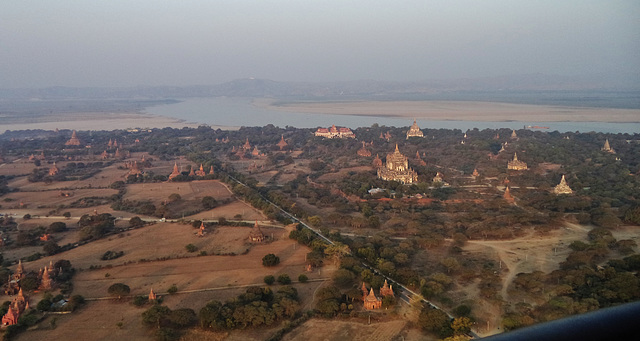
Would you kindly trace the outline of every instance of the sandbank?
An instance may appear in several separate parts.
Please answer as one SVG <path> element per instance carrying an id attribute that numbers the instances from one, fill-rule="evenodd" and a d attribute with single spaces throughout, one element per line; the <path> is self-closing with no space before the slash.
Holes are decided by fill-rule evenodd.
<path id="1" fill-rule="evenodd" d="M 8 130 L 17 130 L 40 129 L 47 130 L 64 129 L 87 130 L 111 130 L 135 128 L 163 128 L 167 127 L 176 128 L 188 127 L 193 128 L 197 127 L 201 124 L 173 118 L 136 112 L 83 112 L 79 113 L 58 113 L 51 115 L 42 115 L 35 117 L 26 117 L 22 120 L 13 117 L 12 123 L 0 125 L 0 134 Z M 215 129 L 219 128 L 229 130 L 237 129 L 234 127 L 212 126 Z"/>
<path id="2" fill-rule="evenodd" d="M 265 109 L 292 112 L 300 112 L 318 114 L 352 115 L 361 116 L 394 117 L 439 120 L 466 121 L 526 121 L 549 122 L 600 122 L 621 123 L 640 122 L 640 109 L 595 108 L 505 103 L 497 102 L 463 101 L 354 101 L 332 102 L 281 102 L 271 99 L 256 99 L 252 104 Z"/>

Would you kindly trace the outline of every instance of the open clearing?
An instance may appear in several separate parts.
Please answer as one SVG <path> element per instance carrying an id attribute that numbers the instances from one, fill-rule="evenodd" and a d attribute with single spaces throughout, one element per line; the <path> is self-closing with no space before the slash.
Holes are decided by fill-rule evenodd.
<path id="1" fill-rule="evenodd" d="M 150 200 L 153 204 L 158 205 L 167 200 L 170 195 L 174 193 L 179 194 L 183 200 L 189 200 L 200 199 L 206 196 L 212 196 L 218 201 L 231 198 L 233 194 L 222 184 L 216 180 L 196 180 L 198 181 L 186 182 L 152 183 L 140 184 L 133 184 L 127 185 L 127 192 L 123 198 L 127 200 Z"/>
<path id="2" fill-rule="evenodd" d="M 565 227 L 541 235 L 532 231 L 521 237 L 509 240 L 471 240 L 462 248 L 467 252 L 479 254 L 487 258 L 500 262 L 501 270 L 502 288 L 500 294 L 505 303 L 513 303 L 519 301 L 517 297 L 511 297 L 510 290 L 511 285 L 517 274 L 538 271 L 548 273 L 559 268 L 559 264 L 564 261 L 571 251 L 569 246 L 574 240 L 588 241 L 587 234 L 591 228 L 575 224 L 565 223 Z M 467 299 L 476 300 L 477 304 L 473 315 L 490 317 L 490 331 L 482 327 L 477 331 L 482 332 L 484 336 L 501 332 L 495 328 L 501 324 L 501 313 L 499 308 L 483 300 L 477 300 L 478 292 L 477 285 L 473 283 L 461 291 Z M 625 226 L 612 231 L 617 240 L 632 239 L 639 243 L 640 235 L 640 229 L 632 226 Z M 615 252 L 612 256 L 616 256 Z"/>
<path id="3" fill-rule="evenodd" d="M 385 341 L 390 340 L 399 335 L 406 325 L 407 321 L 399 320 L 384 322 L 374 322 L 370 325 L 359 322 L 352 322 L 336 320 L 329 320 L 311 319 L 288 334 L 282 340 L 287 341 L 299 340 L 312 341 L 339 340 L 368 341 Z M 372 317 L 372 321 L 376 320 Z"/>

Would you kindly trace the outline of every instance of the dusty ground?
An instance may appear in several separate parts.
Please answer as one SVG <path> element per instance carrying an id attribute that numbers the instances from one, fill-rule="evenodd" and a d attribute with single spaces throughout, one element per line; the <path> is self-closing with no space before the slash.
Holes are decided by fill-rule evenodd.
<path id="1" fill-rule="evenodd" d="M 311 319 L 289 333 L 283 339 L 284 341 L 295 340 L 320 341 L 330 340 L 377 341 L 387 341 L 400 334 L 407 322 L 402 320 L 398 320 L 385 322 L 375 322 L 375 318 L 370 326 L 366 323 L 335 320 L 331 320 Z"/>
<path id="2" fill-rule="evenodd" d="M 158 205 L 167 200 L 171 194 L 176 193 L 180 195 L 183 200 L 188 200 L 201 199 L 206 196 L 211 196 L 218 200 L 224 200 L 232 197 L 232 193 L 222 184 L 216 180 L 198 180 L 190 182 L 176 182 L 156 183 L 134 184 L 127 185 L 127 192 L 124 197 L 125 200 L 150 200 L 154 205 Z"/>
<path id="3" fill-rule="evenodd" d="M 514 303 L 519 299 L 512 297 L 510 291 L 510 286 L 518 273 L 527 273 L 537 271 L 548 273 L 559 268 L 559 263 L 563 262 L 572 250 L 568 247 L 572 241 L 578 240 L 587 241 L 587 233 L 593 227 L 567 223 L 563 228 L 541 235 L 532 231 L 521 237 L 510 240 L 468 241 L 463 250 L 473 253 L 480 254 L 485 257 L 499 262 L 502 269 L 502 288 L 500 295 L 505 303 Z M 501 322 L 501 308 L 483 300 L 477 300 L 478 295 L 477 282 L 463 289 L 461 294 L 467 298 L 473 300 L 476 305 L 474 312 L 475 316 L 489 317 L 489 330 L 484 322 L 479 325 L 478 331 L 483 335 L 489 335 L 501 332 L 497 329 Z M 640 229 L 632 226 L 626 226 L 613 231 L 614 237 L 619 240 L 630 239 L 640 242 Z"/>
<path id="4" fill-rule="evenodd" d="M 274 100 L 266 100 L 260 99 L 253 102 L 257 106 L 271 110 L 314 113 L 398 117 L 438 120 L 489 121 L 505 121 L 518 120 L 548 122 L 569 122 L 573 121 L 610 122 L 640 122 L 640 110 L 634 109 L 584 108 L 543 105 L 535 105 L 489 102 L 459 101 L 377 101 L 289 103 L 277 105 L 273 105 Z"/>
<path id="5" fill-rule="evenodd" d="M 250 246 L 246 240 L 250 227 L 221 227 L 201 239 L 193 235 L 194 229 L 187 225 L 163 223 L 129 231 L 122 238 L 114 237 L 97 241 L 57 255 L 25 264 L 26 271 L 35 270 L 47 264 L 50 260 L 69 259 L 75 268 L 84 268 L 73 277 L 74 293 L 88 298 L 107 297 L 107 288 L 114 283 L 121 282 L 131 286 L 131 295 L 147 295 L 151 288 L 165 297 L 165 303 L 170 309 L 189 308 L 197 311 L 211 300 L 225 301 L 245 291 L 247 285 L 263 285 L 263 276 L 287 273 L 295 281 L 298 275 L 304 273 L 305 255 L 311 250 L 281 236 L 287 231 L 276 228 L 263 228 L 264 232 L 270 236 L 272 231 L 276 241 L 270 243 Z M 39 324 L 42 329 L 23 333 L 18 340 L 46 339 L 64 339 L 72 332 L 75 338 L 81 340 L 111 340 L 115 338 L 150 340 L 154 337 L 140 322 L 140 315 L 143 310 L 130 304 L 110 301 L 90 301 L 86 307 L 71 315 L 57 316 L 57 329 L 49 330 L 51 317 Z M 312 281 L 330 277 L 334 270 L 334 266 L 327 266 L 318 271 L 306 274 L 312 282 L 294 284 L 301 298 L 301 306 L 304 311 L 312 306 L 314 294 L 326 281 Z M 206 256 L 196 257 L 185 250 L 184 245 L 190 242 L 204 250 L 251 250 L 244 255 L 230 256 Z M 229 340 L 260 340 L 280 327 L 274 328 L 232 332 Z M 262 266 L 261 258 L 268 253 L 274 253 L 280 257 L 282 263 L 270 269 Z M 107 250 L 126 251 L 123 257 L 109 261 L 100 261 L 99 257 Z M 165 256 L 189 258 L 174 258 L 165 261 L 137 262 L 141 257 L 151 259 Z M 174 283 L 181 291 L 175 295 L 169 295 L 164 292 Z M 101 264 L 105 268 L 90 271 L 85 269 L 94 264 Z M 117 326 L 117 322 L 123 322 L 122 329 Z M 37 303 L 38 298 L 34 296 L 32 303 Z M 131 264 L 121 265 L 131 260 Z"/>

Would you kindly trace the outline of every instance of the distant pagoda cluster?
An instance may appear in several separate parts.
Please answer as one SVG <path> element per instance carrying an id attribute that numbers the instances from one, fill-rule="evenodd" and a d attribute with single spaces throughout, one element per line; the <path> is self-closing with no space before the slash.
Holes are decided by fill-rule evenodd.
<path id="1" fill-rule="evenodd" d="M 406 184 L 410 184 L 416 182 L 418 177 L 416 172 L 412 169 L 408 167 L 408 158 L 402 154 L 400 152 L 396 143 L 396 148 L 394 152 L 387 154 L 385 166 L 378 169 L 377 174 L 380 179 L 388 181 L 397 181 Z"/>
<path id="2" fill-rule="evenodd" d="M 354 138 L 356 137 L 350 128 L 344 127 L 337 127 L 333 125 L 329 128 L 318 128 L 314 135 L 318 137 L 329 138 Z"/>
<path id="3" fill-rule="evenodd" d="M 416 137 L 423 138 L 424 136 L 423 132 L 422 132 L 417 124 L 416 120 L 414 118 L 414 121 L 412 125 L 409 130 L 408 130 L 406 135 L 406 139 L 408 139 L 411 137 Z"/>
<path id="4" fill-rule="evenodd" d="M 528 168 L 527 164 L 525 162 L 518 160 L 517 153 L 514 153 L 514 155 L 513 160 L 509 161 L 508 164 L 507 168 L 510 170 L 514 170 L 518 171 L 523 170 L 527 170 Z"/>
<path id="5" fill-rule="evenodd" d="M 193 177 L 203 177 L 207 175 L 215 175 L 214 171 L 213 166 L 211 166 L 208 174 L 205 172 L 204 168 L 202 163 L 197 171 L 196 172 L 195 167 L 191 167 L 190 171 L 188 175 L 188 176 Z M 173 172 L 169 175 L 168 180 L 170 181 L 172 180 L 181 174 L 180 170 L 177 164 L 177 162 L 174 162 Z"/>

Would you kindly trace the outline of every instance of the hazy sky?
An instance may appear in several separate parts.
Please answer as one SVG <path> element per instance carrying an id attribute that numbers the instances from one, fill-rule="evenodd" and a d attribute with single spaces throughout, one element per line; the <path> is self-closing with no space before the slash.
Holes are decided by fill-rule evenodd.
<path id="1" fill-rule="evenodd" d="M 173 1 L 151 0 L 56 1 L 5 0 L 0 7 L 0 87 L 172 85 L 215 84 L 239 78 L 252 77 L 286 81 L 320 81 L 370 79 L 383 80 L 422 80 L 538 73 L 566 75 L 640 72 L 640 1 L 588 0 L 537 1 L 495 0 L 382 1 L 372 0 L 275 0 Z"/>

